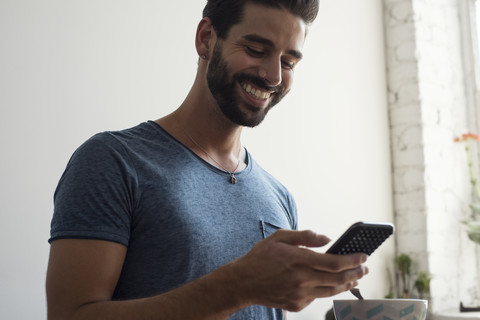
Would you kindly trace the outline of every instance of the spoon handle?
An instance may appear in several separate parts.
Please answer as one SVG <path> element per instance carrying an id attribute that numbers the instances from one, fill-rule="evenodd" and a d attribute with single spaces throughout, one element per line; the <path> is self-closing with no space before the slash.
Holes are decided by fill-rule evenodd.
<path id="1" fill-rule="evenodd" d="M 364 299 L 361 294 L 359 289 L 357 288 L 352 288 L 350 291 L 355 297 L 361 300 L 363 300 Z"/>

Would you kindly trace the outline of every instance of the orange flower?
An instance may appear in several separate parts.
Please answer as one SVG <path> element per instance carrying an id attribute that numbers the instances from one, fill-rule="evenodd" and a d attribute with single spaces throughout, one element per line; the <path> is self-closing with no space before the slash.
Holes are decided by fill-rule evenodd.
<path id="1" fill-rule="evenodd" d="M 479 136 L 477 134 L 473 133 L 465 133 L 467 134 L 462 134 L 462 136 L 460 137 L 456 137 L 454 140 L 454 142 L 464 142 L 470 140 L 479 140 Z"/>
<path id="2" fill-rule="evenodd" d="M 469 137 L 475 140 L 479 140 L 479 136 L 477 134 L 471 133 L 470 132 Z"/>

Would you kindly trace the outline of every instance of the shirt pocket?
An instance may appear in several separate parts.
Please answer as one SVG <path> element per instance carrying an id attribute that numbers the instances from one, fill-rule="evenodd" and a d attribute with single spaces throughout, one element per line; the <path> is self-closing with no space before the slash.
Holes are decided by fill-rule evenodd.
<path id="1" fill-rule="evenodd" d="M 262 231 L 263 237 L 264 238 L 266 238 L 276 232 L 278 230 L 283 228 L 273 223 L 268 222 L 263 220 L 260 220 L 260 226 Z"/>

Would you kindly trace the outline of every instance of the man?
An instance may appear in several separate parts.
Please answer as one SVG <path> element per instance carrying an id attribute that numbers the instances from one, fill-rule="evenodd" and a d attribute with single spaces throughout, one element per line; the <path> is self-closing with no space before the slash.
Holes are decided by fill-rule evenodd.
<path id="1" fill-rule="evenodd" d="M 50 259 L 47 278 L 48 319 L 283 319 L 285 310 L 299 311 L 316 298 L 330 296 L 352 288 L 369 271 L 362 264 L 367 260 L 364 254 L 341 256 L 317 253 L 306 248 L 324 246 L 330 239 L 309 231 L 291 231 L 297 228 L 295 203 L 287 190 L 257 164 L 241 145 L 240 137 L 243 126 L 258 126 L 269 110 L 291 89 L 295 65 L 301 60 L 307 25 L 313 21 L 318 9 L 318 1 L 226 0 L 209 0 L 196 32 L 196 49 L 200 58 L 196 79 L 184 102 L 176 111 L 154 122 L 150 121 L 125 131 L 100 133 L 81 146 L 72 157 L 55 193 L 55 210 L 52 222 Z"/>

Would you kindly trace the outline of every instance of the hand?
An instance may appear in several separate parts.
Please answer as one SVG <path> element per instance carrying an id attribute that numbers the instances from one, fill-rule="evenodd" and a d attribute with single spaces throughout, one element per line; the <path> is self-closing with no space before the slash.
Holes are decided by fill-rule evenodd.
<path id="1" fill-rule="evenodd" d="M 322 235 L 318 235 L 311 231 L 298 231 L 280 230 L 269 237 L 256 244 L 248 254 L 232 263 L 239 284 L 239 288 L 251 304 L 259 304 L 291 311 L 300 311 L 317 298 L 331 296 L 349 290 L 358 284 L 356 281 L 368 273 L 368 268 L 361 265 L 366 261 L 367 256 L 361 253 L 349 255 L 337 255 L 317 253 L 305 247 L 320 247 L 325 245 L 331 240 Z"/>

